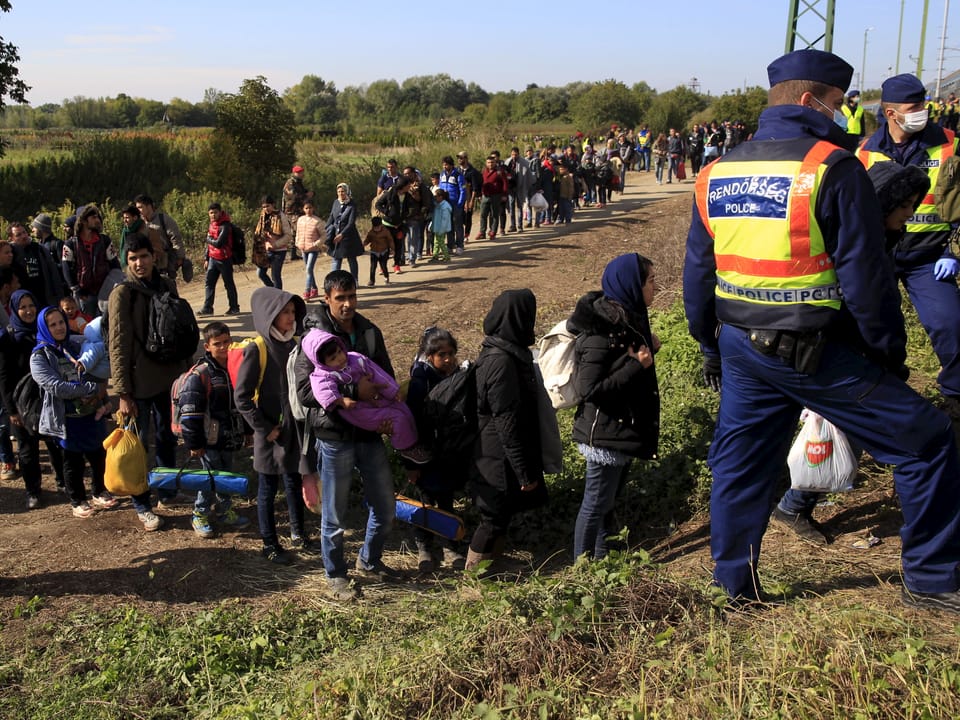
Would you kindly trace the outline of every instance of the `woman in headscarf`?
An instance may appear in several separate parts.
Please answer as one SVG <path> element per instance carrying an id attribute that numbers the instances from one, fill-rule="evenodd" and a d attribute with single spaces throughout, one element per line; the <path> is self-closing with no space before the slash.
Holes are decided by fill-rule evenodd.
<path id="1" fill-rule="evenodd" d="M 536 298 L 529 289 L 507 290 L 496 298 L 483 323 L 484 338 L 476 364 L 477 401 L 479 436 L 474 450 L 478 476 L 474 481 L 472 491 L 475 504 L 481 515 L 481 521 L 471 539 L 466 564 L 466 570 L 475 569 L 483 560 L 491 560 L 500 552 L 512 515 L 545 504 L 547 497 L 543 474 L 538 413 L 537 384 L 530 347 L 535 341 Z"/>
<path id="2" fill-rule="evenodd" d="M 45 307 L 36 320 L 37 340 L 30 358 L 30 371 L 42 390 L 43 400 L 39 428 L 40 433 L 57 438 L 64 457 L 64 477 L 74 518 L 90 518 L 97 508 L 113 507 L 117 503 L 104 487 L 106 453 L 102 443 L 107 435 L 102 404 L 105 388 L 87 376 L 81 363 L 77 360 L 80 350 L 80 339 L 70 335 L 65 315 L 59 308 Z M 88 503 L 84 486 L 85 461 L 91 465 L 93 507 Z"/>
<path id="3" fill-rule="evenodd" d="M 647 307 L 652 301 L 656 288 L 652 261 L 632 252 L 615 258 L 605 267 L 601 281 L 602 291 L 590 292 L 581 298 L 567 324 L 567 329 L 577 335 L 575 380 L 581 401 L 575 414 L 573 438 L 587 463 L 584 496 L 576 522 L 574 538 L 574 558 L 586 554 L 594 558 L 603 557 L 607 551 L 607 536 L 616 533 L 614 509 L 617 497 L 627 477 L 633 458 L 656 458 L 659 429 L 659 394 L 653 355 L 659 347 L 659 341 L 650 329 Z"/>
<path id="4" fill-rule="evenodd" d="M 363 244 L 356 226 L 357 212 L 349 187 L 346 183 L 339 183 L 336 189 L 338 199 L 334 200 L 326 228 L 328 254 L 332 257 L 331 271 L 340 270 L 344 259 L 346 259 L 354 279 L 358 281 L 358 256 L 363 254 Z"/>

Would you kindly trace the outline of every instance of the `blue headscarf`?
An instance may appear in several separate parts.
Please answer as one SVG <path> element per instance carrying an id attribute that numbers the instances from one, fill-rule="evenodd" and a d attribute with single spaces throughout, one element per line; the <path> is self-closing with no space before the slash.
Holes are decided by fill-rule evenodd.
<path id="1" fill-rule="evenodd" d="M 647 279 L 650 261 L 635 252 L 616 257 L 608 263 L 602 274 L 601 285 L 604 295 L 617 303 L 630 313 L 646 317 L 646 304 L 643 298 L 643 287 Z"/>
<path id="2" fill-rule="evenodd" d="M 58 307 L 47 306 L 40 311 L 37 321 L 37 343 L 34 348 L 35 351 L 44 347 L 50 347 L 58 351 L 62 352 L 67 338 L 69 338 L 69 328 L 65 339 L 61 342 L 56 341 L 50 331 L 47 324 L 47 315 L 53 312 L 60 313 L 66 324 L 66 318 Z"/>
<path id="3" fill-rule="evenodd" d="M 37 330 L 37 325 L 36 321 L 29 323 L 24 322 L 20 317 L 18 312 L 19 306 L 24 297 L 30 296 L 36 306 L 36 298 L 30 291 L 21 289 L 12 293 L 10 300 L 10 325 L 12 329 L 15 340 L 19 341 L 25 338 L 31 338 L 35 337 Z"/>

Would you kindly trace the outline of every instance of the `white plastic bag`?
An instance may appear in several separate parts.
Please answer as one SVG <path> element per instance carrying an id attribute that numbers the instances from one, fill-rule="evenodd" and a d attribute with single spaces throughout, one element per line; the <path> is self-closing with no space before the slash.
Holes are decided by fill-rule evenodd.
<path id="1" fill-rule="evenodd" d="M 851 490 L 858 467 L 857 459 L 844 433 L 823 417 L 806 409 L 802 415 L 803 425 L 792 446 L 788 458 L 792 489 L 820 492 L 839 492 Z"/>
<path id="2" fill-rule="evenodd" d="M 530 207 L 537 211 L 545 211 L 549 206 L 549 204 L 541 191 L 537 191 L 530 197 L 529 201 Z"/>

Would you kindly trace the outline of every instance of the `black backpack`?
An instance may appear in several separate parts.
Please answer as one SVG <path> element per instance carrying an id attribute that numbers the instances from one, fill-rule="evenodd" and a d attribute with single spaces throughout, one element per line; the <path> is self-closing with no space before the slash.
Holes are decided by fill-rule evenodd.
<path id="1" fill-rule="evenodd" d="M 247 261 L 247 254 L 245 233 L 241 227 L 231 222 L 231 239 L 232 259 L 233 265 L 244 265 Z"/>
<path id="2" fill-rule="evenodd" d="M 156 292 L 132 283 L 126 283 L 130 288 L 148 297 L 149 301 L 147 332 L 144 342 L 145 351 L 148 356 L 160 363 L 173 363 L 193 358 L 198 347 L 200 335 L 199 328 L 190 303 L 168 291 Z"/>
<path id="3" fill-rule="evenodd" d="M 454 457 L 470 451 L 479 434 L 478 421 L 476 377 L 476 365 L 472 363 L 442 380 L 430 390 L 424 404 L 424 413 L 429 435 L 421 440 L 430 447 L 435 457 Z"/>
<path id="4" fill-rule="evenodd" d="M 613 169 L 608 161 L 604 161 L 597 165 L 596 170 L 596 176 L 598 181 L 603 184 L 607 183 L 613 178 Z"/>
<path id="5" fill-rule="evenodd" d="M 41 388 L 29 372 L 17 382 L 12 397 L 23 427 L 32 435 L 37 435 L 39 431 L 39 423 L 42 405 L 42 397 Z"/>

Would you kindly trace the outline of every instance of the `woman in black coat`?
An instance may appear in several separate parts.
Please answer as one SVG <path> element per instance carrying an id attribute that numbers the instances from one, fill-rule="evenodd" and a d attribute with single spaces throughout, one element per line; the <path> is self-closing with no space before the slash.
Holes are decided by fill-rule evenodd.
<path id="1" fill-rule="evenodd" d="M 491 559 L 500 548 L 513 514 L 544 504 L 547 498 L 543 475 L 538 414 L 536 378 L 530 348 L 535 339 L 536 298 L 529 289 L 506 291 L 496 298 L 483 323 L 485 336 L 476 364 L 477 399 L 479 435 L 475 449 L 475 457 L 478 474 L 472 486 L 474 501 L 482 520 L 471 538 L 465 569 L 474 569 L 481 561 Z"/>
<path id="2" fill-rule="evenodd" d="M 606 554 L 606 538 L 619 529 L 613 527 L 616 498 L 627 476 L 633 458 L 656 458 L 659 429 L 659 395 L 653 353 L 659 348 L 659 341 L 650 329 L 647 309 L 655 292 L 655 280 L 651 261 L 635 252 L 615 258 L 606 266 L 602 278 L 602 292 L 591 292 L 581 298 L 567 325 L 568 330 L 578 335 L 576 349 L 577 364 L 576 379 L 577 391 L 582 399 L 575 414 L 573 438 L 587 462 L 584 496 L 576 522 L 574 540 L 574 558 L 584 553 L 598 559 Z"/>

